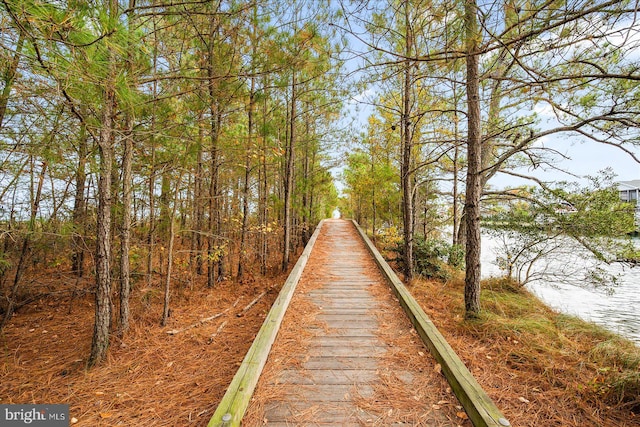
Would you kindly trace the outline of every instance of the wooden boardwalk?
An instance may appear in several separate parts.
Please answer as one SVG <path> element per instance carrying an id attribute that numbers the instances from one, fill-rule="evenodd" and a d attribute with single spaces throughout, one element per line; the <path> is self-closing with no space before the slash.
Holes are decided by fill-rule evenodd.
<path id="1" fill-rule="evenodd" d="M 352 223 L 340 220 L 327 220 L 324 224 L 304 271 L 243 422 L 246 426 L 257 425 L 284 426 L 291 425 L 380 425 L 471 426 L 435 361 L 424 346 L 394 296 Z"/>

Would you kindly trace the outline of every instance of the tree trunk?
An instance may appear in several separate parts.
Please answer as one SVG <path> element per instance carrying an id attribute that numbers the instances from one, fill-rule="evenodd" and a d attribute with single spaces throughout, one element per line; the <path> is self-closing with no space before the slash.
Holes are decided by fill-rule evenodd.
<path id="1" fill-rule="evenodd" d="M 290 129 L 286 147 L 285 160 L 284 204 L 284 225 L 283 248 L 282 271 L 286 271 L 288 269 L 290 258 L 292 212 L 291 211 L 291 205 L 293 186 L 295 147 L 295 140 L 296 136 L 295 129 L 296 107 L 297 100 L 296 99 L 296 73 L 294 69 L 292 74 L 291 93 Z"/>
<path id="2" fill-rule="evenodd" d="M 146 240 L 147 246 L 146 273 L 146 285 L 150 287 L 153 277 L 153 258 L 155 243 L 155 229 L 156 225 L 155 218 L 155 183 L 156 179 L 155 150 L 155 140 L 152 134 L 151 136 L 151 168 L 148 186 L 149 204 L 149 212 L 147 238 Z M 152 121 L 152 125 L 155 120 L 153 116 Z"/>
<path id="3" fill-rule="evenodd" d="M 220 28 L 220 16 L 216 13 L 212 13 L 209 23 L 209 35 L 206 68 L 208 82 L 207 86 L 209 99 L 208 98 L 210 117 L 210 179 L 209 183 L 208 226 L 207 280 L 207 287 L 212 288 L 215 284 L 216 280 L 220 280 L 223 275 L 223 258 L 220 231 L 222 227 L 221 214 L 221 204 L 219 199 L 219 180 L 220 158 L 219 136 L 222 120 L 222 101 L 219 96 L 219 84 L 220 80 L 217 71 L 218 63 L 215 48 L 217 44 Z M 217 9 L 220 5 L 214 4 Z"/>
<path id="4" fill-rule="evenodd" d="M 157 227 L 158 237 L 160 241 L 165 242 L 168 240 L 169 229 L 170 227 L 169 221 L 170 213 L 171 186 L 171 173 L 169 164 L 164 163 L 161 170 L 160 185 L 159 208 L 159 214 L 157 222 Z"/>
<path id="5" fill-rule="evenodd" d="M 458 190 L 459 180 L 458 173 L 459 175 L 459 162 L 460 152 L 458 142 L 459 138 L 458 97 L 457 85 L 455 81 L 453 84 L 454 116 L 454 152 L 452 161 L 453 171 L 452 207 L 452 218 L 453 224 L 452 241 L 452 245 L 458 245 L 461 243 L 459 239 L 460 218 L 459 211 L 459 194 Z"/>
<path id="6" fill-rule="evenodd" d="M 122 207 L 121 241 L 120 260 L 120 292 L 119 301 L 120 305 L 119 320 L 119 333 L 123 334 L 128 330 L 130 314 L 129 306 L 130 284 L 130 264 L 129 253 L 130 249 L 131 227 L 132 184 L 133 137 L 132 122 L 130 114 L 127 114 L 125 121 L 125 128 L 124 145 L 122 165 L 123 170 L 122 175 L 123 186 Z"/>
<path id="7" fill-rule="evenodd" d="M 164 288 L 164 296 L 163 313 L 160 324 L 161 326 L 165 326 L 170 315 L 169 310 L 171 277 L 172 271 L 173 255 L 175 235 L 175 221 L 172 214 L 170 221 L 169 228 L 169 240 L 166 272 Z"/>
<path id="8" fill-rule="evenodd" d="M 260 271 L 262 275 L 266 275 L 267 271 L 268 255 L 268 206 L 267 201 L 268 189 L 267 158 L 268 154 L 267 149 L 267 117 L 268 97 L 265 93 L 262 109 L 262 127 L 263 131 L 262 140 L 262 151 L 260 171 L 260 183 L 259 206 L 259 210 L 261 229 L 259 245 Z M 265 76 L 262 87 L 268 88 L 268 81 Z"/>
<path id="9" fill-rule="evenodd" d="M 309 203 L 311 187 L 310 168 L 309 162 L 310 152 L 309 146 L 310 142 L 310 128 L 309 117 L 308 114 L 305 118 L 305 137 L 304 148 L 303 171 L 303 179 L 302 204 L 301 202 L 302 210 L 302 238 L 303 247 L 307 243 L 310 238 L 310 212 Z"/>
<path id="10" fill-rule="evenodd" d="M 207 273 L 207 284 L 209 288 L 214 287 L 221 257 L 220 250 L 217 244 L 218 240 L 217 235 L 219 232 L 219 223 L 220 209 L 217 198 L 218 194 L 218 173 L 219 169 L 218 162 L 218 114 L 216 106 L 212 105 L 211 110 L 211 155 L 209 195 L 209 227 Z"/>
<path id="11" fill-rule="evenodd" d="M 205 197 L 204 186 L 204 175 L 203 153 L 204 131 L 202 124 L 204 120 L 203 114 L 201 112 L 198 119 L 199 123 L 198 128 L 198 142 L 197 165 L 195 180 L 194 210 L 195 216 L 194 222 L 195 228 L 195 234 L 193 252 L 195 255 L 196 272 L 199 276 L 203 274 L 203 254 L 202 250 L 203 246 L 204 218 L 204 205 L 202 201 Z"/>
<path id="12" fill-rule="evenodd" d="M 156 166 L 156 151 L 155 136 L 153 131 L 150 136 L 151 163 L 151 167 L 148 186 L 149 208 L 148 228 L 146 241 L 147 245 L 146 274 L 146 287 L 151 286 L 153 275 L 153 259 L 155 243 L 155 193 L 156 175 L 157 171 Z M 159 42 L 157 36 L 156 20 L 153 20 L 153 57 L 152 74 L 156 76 L 158 61 L 158 46 Z M 156 121 L 157 111 L 156 102 L 154 102 L 152 107 L 151 122 L 151 129 L 156 129 Z M 152 86 L 153 101 L 157 100 L 158 92 L 158 81 L 154 79 Z"/>
<path id="13" fill-rule="evenodd" d="M 84 241 L 85 225 L 85 194 L 86 172 L 86 165 L 88 153 L 87 138 L 85 124 L 81 123 L 81 130 L 78 142 L 78 161 L 75 179 L 76 183 L 76 187 L 74 200 L 73 217 L 74 230 L 73 239 L 74 252 L 71 259 L 72 265 L 72 270 L 78 278 L 84 277 L 84 265 L 85 245 Z"/>
<path id="14" fill-rule="evenodd" d="M 116 66 L 115 51 L 109 50 L 107 68 L 108 70 L 104 88 L 104 99 L 98 143 L 99 151 L 99 173 L 96 244 L 95 268 L 96 272 L 95 313 L 94 328 L 90 355 L 87 363 L 89 368 L 105 359 L 109 344 L 109 332 L 111 321 L 111 236 L 112 228 L 111 219 L 112 197 L 112 188 L 111 175 L 113 171 L 113 163 L 114 119 L 116 112 L 116 103 L 115 82 Z M 107 0 L 108 13 L 111 17 L 116 18 L 118 5 L 117 0 Z"/>
<path id="15" fill-rule="evenodd" d="M 403 212 L 404 259 L 404 267 L 405 279 L 409 281 L 413 278 L 413 259 L 414 215 L 411 166 L 412 154 L 412 139 L 410 117 L 411 101 L 410 96 L 412 83 L 411 68 L 413 64 L 411 61 L 407 60 L 405 64 L 403 90 L 402 133 L 403 148 L 402 153 L 401 176 Z M 407 58 L 411 56 L 413 47 L 412 37 L 409 19 L 409 5 L 405 2 L 405 15 L 406 37 L 405 53 Z"/>
<path id="16" fill-rule="evenodd" d="M 105 104 L 103 108 L 99 142 L 100 172 L 98 187 L 98 196 L 96 248 L 96 283 L 95 306 L 95 321 L 90 356 L 87 364 L 90 367 L 102 361 L 106 355 L 109 343 L 109 331 L 111 316 L 110 294 L 111 290 L 111 181 L 113 158 L 113 119 L 115 111 L 115 94 L 112 82 L 108 82 L 105 91 Z"/>
<path id="17" fill-rule="evenodd" d="M 468 110 L 468 133 L 467 150 L 468 162 L 465 205 L 466 241 L 465 259 L 466 263 L 465 288 L 465 314 L 467 318 L 474 318 L 479 315 L 480 307 L 480 246 L 481 242 L 480 231 L 481 164 L 482 159 L 481 118 L 479 91 L 479 56 L 478 49 L 480 36 L 476 14 L 477 10 L 476 0 L 465 0 L 466 51 L 466 59 L 467 77 L 466 86 Z"/>
<path id="18" fill-rule="evenodd" d="M 170 292 L 173 258 L 175 238 L 175 218 L 177 209 L 179 192 L 182 179 L 182 174 L 176 182 L 176 186 L 173 201 L 173 205 L 169 215 L 169 240 L 167 258 L 166 276 L 165 277 L 163 314 L 160 322 L 161 326 L 165 326 L 170 315 L 169 302 L 170 304 Z"/>
<path id="19" fill-rule="evenodd" d="M 453 191 L 452 195 L 453 199 L 452 210 L 453 220 L 452 245 L 458 245 L 460 241 L 459 238 L 459 226 L 460 222 L 458 202 L 458 170 L 459 148 L 457 142 L 454 148 L 453 169 Z M 457 136 L 457 123 L 456 125 L 455 135 Z"/>
<path id="20" fill-rule="evenodd" d="M 250 169 L 251 171 L 250 162 L 251 154 L 253 146 L 252 134 L 253 128 L 253 117 L 255 80 L 252 77 L 251 82 L 251 89 L 248 116 L 248 144 L 245 157 L 245 172 L 242 192 L 243 196 L 241 237 L 239 251 L 238 274 L 238 280 L 242 280 L 244 273 L 244 265 L 246 261 L 246 244 L 248 228 L 249 206 L 249 201 Z"/>
<path id="21" fill-rule="evenodd" d="M 376 237 L 377 208 L 376 205 L 376 194 L 375 189 L 376 185 L 375 181 L 371 187 L 372 193 L 372 232 L 373 240 L 375 243 Z M 370 145 L 371 165 L 371 177 L 375 179 L 375 156 L 373 144 Z"/>

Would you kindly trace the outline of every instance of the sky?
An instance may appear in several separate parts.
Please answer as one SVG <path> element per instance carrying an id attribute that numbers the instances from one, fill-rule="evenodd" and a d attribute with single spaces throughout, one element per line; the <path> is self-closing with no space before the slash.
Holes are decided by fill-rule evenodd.
<path id="1" fill-rule="evenodd" d="M 616 176 L 614 181 L 640 180 L 640 165 L 630 156 L 618 148 L 587 140 L 580 140 L 564 136 L 545 142 L 545 146 L 556 149 L 564 154 L 569 158 L 558 163 L 558 168 L 571 172 L 571 174 L 549 169 L 545 170 L 541 168 L 534 171 L 522 170 L 523 174 L 532 175 L 544 181 L 584 181 L 585 176 L 592 176 L 605 169 L 611 168 Z M 511 187 L 526 182 L 504 174 L 499 174 L 489 183 L 497 188 Z M 640 157 L 640 149 L 636 149 L 635 154 Z"/>

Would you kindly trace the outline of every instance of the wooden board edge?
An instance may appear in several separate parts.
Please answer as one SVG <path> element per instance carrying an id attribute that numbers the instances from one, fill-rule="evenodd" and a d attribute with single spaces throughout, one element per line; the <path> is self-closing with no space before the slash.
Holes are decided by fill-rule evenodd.
<path id="1" fill-rule="evenodd" d="M 263 368 L 267 360 L 272 345 L 275 340 L 284 316 L 300 278 L 325 220 L 321 220 L 285 282 L 279 294 L 266 317 L 257 335 L 209 422 L 206 427 L 239 426 L 252 396 Z"/>
<path id="2" fill-rule="evenodd" d="M 511 425 L 480 385 L 432 322 L 418 303 L 382 256 L 356 221 L 351 220 L 398 299 L 402 307 L 414 326 L 428 349 L 440 365 L 445 376 L 455 394 L 475 427 L 506 427 Z"/>

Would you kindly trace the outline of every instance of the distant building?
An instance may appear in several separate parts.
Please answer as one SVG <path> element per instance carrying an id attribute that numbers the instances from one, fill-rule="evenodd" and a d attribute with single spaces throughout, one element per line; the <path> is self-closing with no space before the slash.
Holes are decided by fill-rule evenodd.
<path id="1" fill-rule="evenodd" d="M 621 200 L 633 203 L 637 206 L 640 194 L 640 180 L 633 180 L 631 181 L 622 181 L 618 182 L 618 187 Z"/>
<path id="2" fill-rule="evenodd" d="M 627 202 L 635 204 L 635 213 L 636 225 L 640 226 L 640 203 L 638 202 L 640 199 L 640 180 L 633 180 L 631 181 L 621 181 L 617 183 L 620 197 L 621 200 Z"/>

